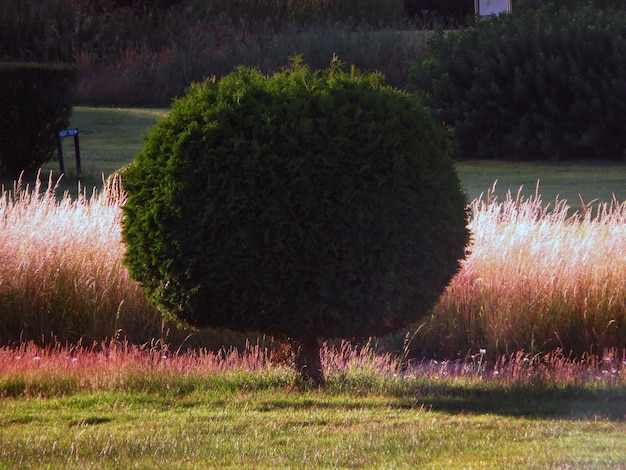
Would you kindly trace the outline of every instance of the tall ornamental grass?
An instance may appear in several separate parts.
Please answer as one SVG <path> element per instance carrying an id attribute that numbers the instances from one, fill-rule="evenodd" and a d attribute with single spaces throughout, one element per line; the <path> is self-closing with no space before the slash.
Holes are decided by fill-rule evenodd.
<path id="1" fill-rule="evenodd" d="M 546 204 L 538 194 L 528 199 L 510 196 L 500 203 L 489 193 L 472 201 L 470 223 L 473 236 L 470 254 L 440 300 L 432 315 L 413 336 L 410 346 L 414 354 L 455 360 L 469 358 L 474 362 L 494 359 L 500 354 L 536 354 L 558 350 L 566 356 L 602 355 L 611 349 L 619 354 L 626 349 L 626 203 L 583 204 L 585 210 L 572 215 L 565 201 Z M 189 331 L 161 321 L 160 314 L 146 302 L 138 285 L 131 280 L 121 261 L 124 249 L 120 234 L 120 206 L 126 200 L 118 181 L 113 178 L 102 191 L 88 196 L 84 190 L 78 198 L 57 195 L 52 179 L 46 188 L 39 182 L 32 188 L 3 189 L 0 199 L 0 344 L 14 344 L 29 340 L 45 343 L 90 343 L 110 339 L 126 340 L 136 345 L 161 340 L 177 348 L 178 344 L 232 344 L 243 339 L 220 332 L 202 332 L 185 341 Z"/>
<path id="2" fill-rule="evenodd" d="M 583 204 L 585 209 L 572 215 L 566 202 L 558 199 L 552 204 L 544 203 L 538 193 L 527 199 L 510 195 L 500 203 L 488 193 L 471 202 L 471 227 L 474 239 L 472 252 L 442 298 L 430 323 L 420 334 L 440 341 L 435 347 L 449 356 L 469 351 L 508 354 L 522 350 L 533 353 L 557 349 L 579 355 L 586 353 L 601 354 L 606 348 L 626 348 L 626 202 L 601 203 L 594 206 Z"/>
<path id="3" fill-rule="evenodd" d="M 132 339 L 142 339 L 142 332 L 149 332 L 158 336 L 160 325 L 155 311 L 144 299 L 138 286 L 130 280 L 127 272 L 120 261 L 124 249 L 120 241 L 120 206 L 126 199 L 116 180 L 106 185 L 101 193 L 88 196 L 84 190 L 75 200 L 66 194 L 59 198 L 51 175 L 46 189 L 39 180 L 32 188 L 24 187 L 18 181 L 12 191 L 3 189 L 0 199 L 0 342 L 4 343 L 30 339 L 46 342 L 51 340 L 74 341 L 127 336 Z"/>

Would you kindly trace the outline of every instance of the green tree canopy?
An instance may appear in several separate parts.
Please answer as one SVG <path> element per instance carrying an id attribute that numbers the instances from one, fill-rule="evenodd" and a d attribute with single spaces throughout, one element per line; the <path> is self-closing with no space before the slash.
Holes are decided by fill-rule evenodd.
<path id="1" fill-rule="evenodd" d="M 345 69 L 335 60 L 328 69 L 313 73 L 296 59 L 290 68 L 269 77 L 249 68 L 241 68 L 223 79 L 194 84 L 150 134 L 143 150 L 124 176 L 128 200 L 124 208 L 123 236 L 127 245 L 126 264 L 157 307 L 193 325 L 262 332 L 295 339 L 304 346 L 302 367 L 318 382 L 322 381 L 316 338 L 359 337 L 384 334 L 409 325 L 428 312 L 459 267 L 469 239 L 466 216 L 466 201 L 449 154 L 450 148 L 445 132 L 433 121 L 414 96 L 385 85 L 382 75 Z"/>

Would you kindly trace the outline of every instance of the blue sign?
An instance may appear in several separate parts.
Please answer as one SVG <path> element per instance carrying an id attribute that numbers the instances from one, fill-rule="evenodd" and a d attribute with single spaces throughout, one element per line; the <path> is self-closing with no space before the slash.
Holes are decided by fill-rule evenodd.
<path id="1" fill-rule="evenodd" d="M 59 137 L 65 137 L 74 136 L 78 135 L 78 128 L 72 128 L 68 129 L 60 130 L 58 133 Z"/>

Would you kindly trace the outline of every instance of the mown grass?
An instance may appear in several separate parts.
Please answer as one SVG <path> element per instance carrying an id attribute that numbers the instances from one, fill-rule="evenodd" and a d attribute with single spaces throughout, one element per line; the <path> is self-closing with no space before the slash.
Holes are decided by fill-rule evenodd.
<path id="1" fill-rule="evenodd" d="M 174 400 L 163 400 L 159 395 L 105 394 L 99 393 L 59 399 L 3 402 L 0 463 L 5 468 L 340 468 L 510 468 L 573 468 L 620 469 L 626 464 L 624 452 L 626 428 L 623 422 L 604 420 L 541 419 L 493 414 L 452 413 L 423 407 L 419 399 L 396 398 L 375 394 L 365 397 L 355 397 L 349 394 L 332 395 L 309 392 L 294 394 L 272 390 L 264 392 L 221 393 L 219 400 L 209 391 Z"/>
<path id="2" fill-rule="evenodd" d="M 585 205 L 611 201 L 614 194 L 618 201 L 626 201 L 626 164 L 621 162 L 518 162 L 496 161 L 459 161 L 456 165 L 463 187 L 470 201 L 490 190 L 497 180 L 494 194 L 501 202 L 509 191 L 515 195 L 522 186 L 521 195 L 527 197 L 534 196 L 538 183 L 543 200 L 547 203 L 553 203 L 557 196 L 568 203 L 573 210 L 580 210 Z M 132 161 L 142 148 L 144 138 L 158 119 L 167 113 L 167 109 L 102 108 L 75 106 L 69 127 L 79 127 L 83 174 L 80 183 L 90 192 L 95 187 L 102 189 L 104 178 Z M 60 183 L 60 194 L 67 190 L 77 195 L 78 180 L 75 170 L 73 139 L 64 139 L 66 175 Z M 42 166 L 42 174 L 46 177 L 51 172 L 58 176 L 59 166 L 57 159 Z M 8 188 L 13 187 L 13 181 L 6 179 L 0 182 Z M 30 175 L 29 183 L 34 184 L 36 175 Z"/>
<path id="3" fill-rule="evenodd" d="M 626 464 L 626 385 L 621 364 L 618 371 L 569 361 L 552 360 L 528 369 L 522 356 L 501 363 L 498 371 L 475 368 L 470 364 L 423 363 L 400 374 L 400 364 L 393 357 L 351 347 L 325 348 L 322 357 L 329 372 L 326 390 L 311 389 L 298 383 L 295 373 L 278 357 L 255 345 L 244 352 L 174 354 L 164 348 L 135 348 L 114 343 L 93 348 L 37 348 L 32 345 L 0 350 L 0 396 L 0 468 L 272 468 L 624 468 Z M 548 379 L 546 371 L 552 367 L 556 378 Z"/>
<path id="4" fill-rule="evenodd" d="M 63 140 L 66 175 L 59 183 L 59 194 L 69 191 L 75 196 L 78 192 L 78 182 L 90 192 L 95 187 L 101 189 L 106 178 L 126 164 L 131 162 L 141 150 L 144 137 L 158 119 L 166 114 L 168 110 L 162 109 L 103 108 L 76 107 L 72 114 L 70 126 L 79 128 L 79 141 L 81 156 L 82 176 L 78 178 L 76 170 L 74 140 L 69 138 Z M 42 166 L 41 173 L 47 176 L 52 172 L 55 176 L 59 174 L 59 160 L 56 158 Z M 29 183 L 33 184 L 35 175 L 29 175 Z M 13 186 L 7 181 L 8 187 Z"/>
<path id="5" fill-rule="evenodd" d="M 537 186 L 545 204 L 550 203 L 553 207 L 557 197 L 562 201 L 566 201 L 571 209 L 580 211 L 587 207 L 594 207 L 600 202 L 611 202 L 614 197 L 619 201 L 626 201 L 626 165 L 622 162 L 598 161 L 537 162 L 487 161 L 473 160 L 475 161 L 457 161 L 456 166 L 464 188 L 470 200 L 486 194 L 496 181 L 497 183 L 491 194 L 503 202 L 508 192 L 512 192 L 514 197 L 518 194 L 526 198 L 534 196 L 537 192 Z"/>

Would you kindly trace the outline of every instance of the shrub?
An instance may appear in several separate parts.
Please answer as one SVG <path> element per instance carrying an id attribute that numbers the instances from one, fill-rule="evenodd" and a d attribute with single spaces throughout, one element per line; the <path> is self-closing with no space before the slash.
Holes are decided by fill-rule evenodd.
<path id="1" fill-rule="evenodd" d="M 123 238 L 128 248 L 124 259 L 133 277 L 141 283 L 151 301 L 165 311 L 195 325 L 255 331 L 292 338 L 302 345 L 303 373 L 322 383 L 317 337 L 361 337 L 396 330 L 428 312 L 459 267 L 468 239 L 464 197 L 452 162 L 446 134 L 410 94 L 385 86 L 382 75 L 344 70 L 336 60 L 326 69 L 313 73 L 296 59 L 291 68 L 268 77 L 253 69 L 241 68 L 225 78 L 192 85 L 185 96 L 175 102 L 169 116 L 152 130 L 141 154 L 123 176 L 129 199 L 124 207 Z"/>
<path id="2" fill-rule="evenodd" d="M 462 158 L 575 159 L 622 159 L 626 148 L 626 136 L 620 124 L 626 109 L 626 15 L 586 9 L 573 12 L 549 7 L 523 14 L 502 15 L 479 21 L 472 27 L 462 31 L 448 34 L 440 33 L 431 42 L 432 56 L 413 69 L 409 81 L 411 90 L 422 89 L 441 120 L 455 129 L 458 156 Z"/>
<path id="3" fill-rule="evenodd" d="M 77 76 L 76 67 L 67 65 L 11 63 L 0 64 L 0 107 L 2 114 L 0 125 L 0 175 L 32 170 L 51 158 L 56 148 L 56 134 L 58 130 L 67 127 L 72 108 L 72 95 Z"/>

